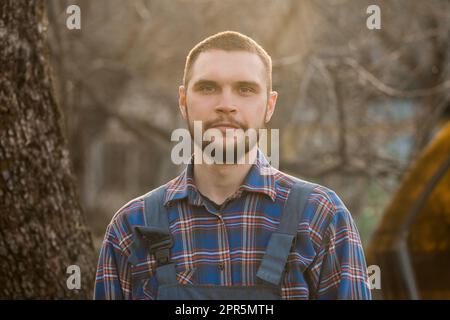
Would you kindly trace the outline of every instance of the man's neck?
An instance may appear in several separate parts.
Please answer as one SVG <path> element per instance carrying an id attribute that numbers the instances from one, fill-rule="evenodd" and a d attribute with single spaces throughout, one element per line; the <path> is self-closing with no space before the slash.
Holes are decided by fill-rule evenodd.
<path id="1" fill-rule="evenodd" d="M 194 164 L 194 179 L 196 186 L 201 193 L 217 204 L 222 204 L 225 200 L 236 192 L 249 172 L 256 158 L 257 148 L 253 148 L 246 156 L 245 164 Z"/>

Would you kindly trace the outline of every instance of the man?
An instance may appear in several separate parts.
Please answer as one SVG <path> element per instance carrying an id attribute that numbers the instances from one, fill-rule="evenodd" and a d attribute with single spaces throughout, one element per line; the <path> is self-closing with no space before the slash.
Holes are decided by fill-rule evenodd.
<path id="1" fill-rule="evenodd" d="M 200 148 L 204 151 L 211 143 L 221 143 L 225 153 L 235 150 L 238 143 L 244 142 L 246 161 L 227 163 L 220 162 L 206 163 L 193 158 L 181 175 L 152 192 L 129 202 L 116 213 L 107 229 L 98 264 L 94 298 L 99 299 L 352 299 L 370 299 L 364 255 L 356 226 L 349 212 L 336 193 L 326 187 L 305 182 L 272 168 L 257 146 L 244 137 L 224 135 L 223 140 L 202 141 Z M 192 134 L 194 130 L 194 121 L 200 121 L 203 130 L 216 129 L 223 134 L 232 131 L 264 128 L 271 118 L 275 109 L 277 93 L 272 91 L 271 58 L 253 39 L 236 32 L 223 32 L 207 38 L 192 49 L 187 58 L 183 82 L 179 89 L 179 108 Z"/>

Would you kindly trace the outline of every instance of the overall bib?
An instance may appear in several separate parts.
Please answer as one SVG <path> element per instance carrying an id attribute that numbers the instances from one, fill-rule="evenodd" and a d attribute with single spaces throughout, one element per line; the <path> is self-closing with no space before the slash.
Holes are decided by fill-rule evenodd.
<path id="1" fill-rule="evenodd" d="M 175 265 L 170 259 L 170 249 L 173 245 L 172 239 L 169 229 L 168 213 L 163 205 L 164 188 L 161 187 L 144 196 L 146 226 L 136 226 L 134 229 L 141 244 L 145 244 L 151 255 L 155 255 L 156 261 L 156 276 L 158 283 L 157 300 L 281 300 L 281 282 L 287 260 L 297 233 L 299 222 L 307 201 L 308 196 L 316 185 L 296 178 L 296 182 L 292 187 L 282 213 L 278 230 L 272 233 L 268 243 L 267 248 L 257 272 L 257 284 L 253 286 L 228 286 L 181 284 L 177 281 Z M 132 251 L 131 260 L 135 259 L 134 252 Z"/>

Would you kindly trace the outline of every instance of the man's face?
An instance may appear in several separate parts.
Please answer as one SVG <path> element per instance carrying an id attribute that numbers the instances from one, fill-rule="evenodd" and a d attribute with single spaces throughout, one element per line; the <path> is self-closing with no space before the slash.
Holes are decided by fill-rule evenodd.
<path id="1" fill-rule="evenodd" d="M 190 132 L 193 137 L 193 121 L 202 121 L 202 132 L 212 128 L 220 129 L 224 136 L 224 151 L 231 147 L 235 149 L 236 143 L 240 143 L 234 138 L 229 142 L 225 136 L 226 130 L 242 129 L 245 131 L 250 128 L 256 129 L 263 128 L 270 119 L 273 113 L 277 96 L 277 92 L 268 92 L 266 71 L 263 63 L 258 55 L 244 51 L 207 50 L 198 56 L 192 67 L 188 88 L 180 85 L 179 94 L 179 106 L 184 119 L 186 119 Z"/>

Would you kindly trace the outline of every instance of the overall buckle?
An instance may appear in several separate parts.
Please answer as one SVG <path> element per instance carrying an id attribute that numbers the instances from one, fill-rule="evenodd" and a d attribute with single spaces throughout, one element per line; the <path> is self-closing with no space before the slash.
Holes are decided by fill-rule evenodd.
<path id="1" fill-rule="evenodd" d="M 152 227 L 135 227 L 136 230 L 142 240 L 145 244 L 148 249 L 149 253 L 154 255 L 158 266 L 167 264 L 171 263 L 170 256 L 170 249 L 174 243 L 171 234 L 168 234 L 167 231 L 158 228 Z"/>

